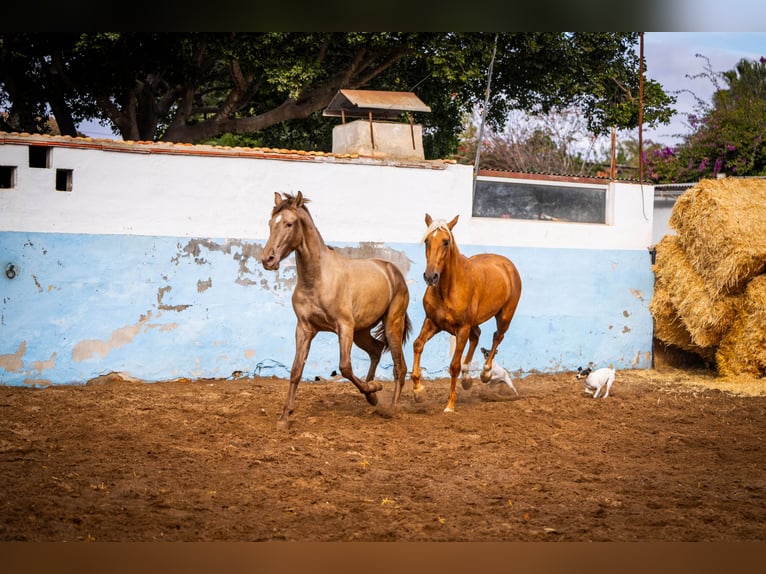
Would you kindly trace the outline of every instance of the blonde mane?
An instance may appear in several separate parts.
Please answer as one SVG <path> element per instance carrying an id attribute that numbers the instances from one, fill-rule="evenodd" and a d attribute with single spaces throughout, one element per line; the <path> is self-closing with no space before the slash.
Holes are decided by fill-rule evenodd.
<path id="1" fill-rule="evenodd" d="M 438 229 L 442 229 L 446 230 L 451 238 L 452 234 L 451 231 L 446 220 L 442 219 L 433 220 L 422 237 L 421 242 L 425 242 L 426 238 L 432 233 Z"/>

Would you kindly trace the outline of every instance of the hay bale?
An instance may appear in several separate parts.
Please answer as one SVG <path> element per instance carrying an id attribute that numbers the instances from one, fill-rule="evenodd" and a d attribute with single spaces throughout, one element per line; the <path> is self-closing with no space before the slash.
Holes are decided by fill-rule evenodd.
<path id="1" fill-rule="evenodd" d="M 766 275 L 760 275 L 750 281 L 738 306 L 738 313 L 729 331 L 723 339 L 716 353 L 716 364 L 719 374 L 726 377 L 732 377 L 743 375 L 762 377 L 766 375 Z"/>
<path id="2" fill-rule="evenodd" d="M 691 265 L 704 278 L 711 296 L 741 293 L 750 279 L 766 270 L 766 180 L 753 178 L 738 179 L 725 178 L 713 180 L 702 180 L 679 197 L 671 214 L 669 225 L 678 232 L 679 239 Z"/>
<path id="3" fill-rule="evenodd" d="M 700 274 L 696 272 L 686 256 L 678 236 L 666 235 L 656 246 L 656 262 L 654 269 L 656 280 L 661 282 L 679 318 L 690 335 L 692 343 L 700 347 L 712 347 L 717 346 L 734 321 L 739 295 L 726 296 L 722 295 L 716 296 L 710 293 L 708 285 Z"/>
<path id="4" fill-rule="evenodd" d="M 649 308 L 654 320 L 654 337 L 666 345 L 688 352 L 693 353 L 705 360 L 711 362 L 715 360 L 715 349 L 702 347 L 694 343 L 691 335 L 685 326 L 672 302 L 671 293 L 663 276 L 658 276 L 655 280 L 654 294 L 650 303 Z"/>

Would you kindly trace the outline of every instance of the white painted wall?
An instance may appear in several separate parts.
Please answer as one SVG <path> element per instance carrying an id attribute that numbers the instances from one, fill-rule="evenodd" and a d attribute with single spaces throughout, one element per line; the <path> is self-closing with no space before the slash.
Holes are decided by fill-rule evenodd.
<path id="1" fill-rule="evenodd" d="M 159 154 L 56 147 L 52 151 L 52 169 L 27 168 L 27 142 L 16 144 L 7 141 L 0 148 L 1 163 L 19 165 L 16 189 L 0 191 L 0 205 L 3 215 L 0 230 L 108 234 L 227 237 L 265 239 L 274 192 L 302 193 L 311 200 L 311 211 L 327 241 L 418 242 L 425 228 L 424 213 L 443 219 L 461 216 L 456 235 L 464 244 L 587 249 L 648 249 L 652 242 L 653 192 L 651 186 L 611 182 L 607 195 L 608 225 L 484 218 L 472 218 L 472 166 L 438 162 L 413 162 L 407 167 L 381 162 L 323 157 L 307 160 L 285 159 L 261 159 L 260 155 L 243 153 L 238 157 Z M 73 191 L 60 192 L 54 190 L 55 168 L 73 169 Z M 148 146 L 134 146 L 134 151 L 145 151 Z"/>

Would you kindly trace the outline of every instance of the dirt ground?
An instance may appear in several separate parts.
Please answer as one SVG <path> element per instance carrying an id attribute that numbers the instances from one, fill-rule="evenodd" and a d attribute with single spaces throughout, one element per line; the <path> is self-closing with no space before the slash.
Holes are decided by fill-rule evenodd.
<path id="1" fill-rule="evenodd" d="M 468 392 L 459 387 L 456 413 L 442 413 L 448 395 L 448 380 L 426 380 L 425 401 L 415 403 L 409 379 L 396 412 L 389 407 L 393 383 L 386 381 L 378 407 L 370 406 L 349 382 L 302 382 L 290 428 L 278 431 L 276 422 L 286 396 L 287 382 L 277 377 L 143 383 L 108 377 L 86 385 L 39 388 L 0 387 L 0 541 L 647 541 L 766 541 L 766 455 L 762 440 L 766 426 L 766 399 L 719 383 L 709 373 L 669 369 L 621 371 L 608 399 L 592 399 L 570 373 L 516 378 L 517 397 L 507 387 L 491 388 L 477 380 Z"/>

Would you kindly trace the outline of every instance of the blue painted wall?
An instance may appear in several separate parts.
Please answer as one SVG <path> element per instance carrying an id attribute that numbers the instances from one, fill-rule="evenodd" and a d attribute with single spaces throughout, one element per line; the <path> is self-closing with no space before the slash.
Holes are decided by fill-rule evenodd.
<path id="1" fill-rule="evenodd" d="M 287 376 L 293 355 L 295 319 L 290 301 L 294 268 L 284 263 L 278 272 L 265 272 L 258 261 L 263 241 L 205 238 L 10 232 L 0 232 L 0 269 L 12 262 L 18 270 L 15 279 L 0 275 L 0 383 L 14 385 L 79 384 L 104 373 L 122 372 L 147 381 L 204 377 L 228 377 L 235 373 Z M 534 248 L 530 247 L 493 247 L 487 250 L 505 255 L 517 263 L 524 285 L 518 311 L 497 356 L 499 361 L 518 376 L 534 371 L 555 372 L 572 370 L 591 361 L 617 368 L 646 368 L 651 365 L 652 321 L 648 308 L 654 285 L 648 251 Z M 415 329 L 405 349 L 409 368 L 412 363 L 412 345 L 425 315 L 422 308 L 424 259 L 423 244 L 387 243 L 384 247 L 398 254 L 407 276 L 411 296 L 410 315 Z M 332 334 L 320 334 L 314 341 L 303 377 L 327 376 L 338 366 L 337 338 Z M 449 359 L 449 336 L 443 332 L 426 345 L 422 363 L 426 377 L 446 376 Z M 354 367 L 361 376 L 366 372 L 366 355 L 355 348 Z M 384 356 L 378 374 L 380 379 L 392 379 L 390 355 Z M 488 347 L 495 326 L 492 320 L 482 326 L 481 344 Z M 468 256 L 486 250 L 468 245 L 461 250 Z M 353 252 L 360 244 L 330 243 Z"/>

